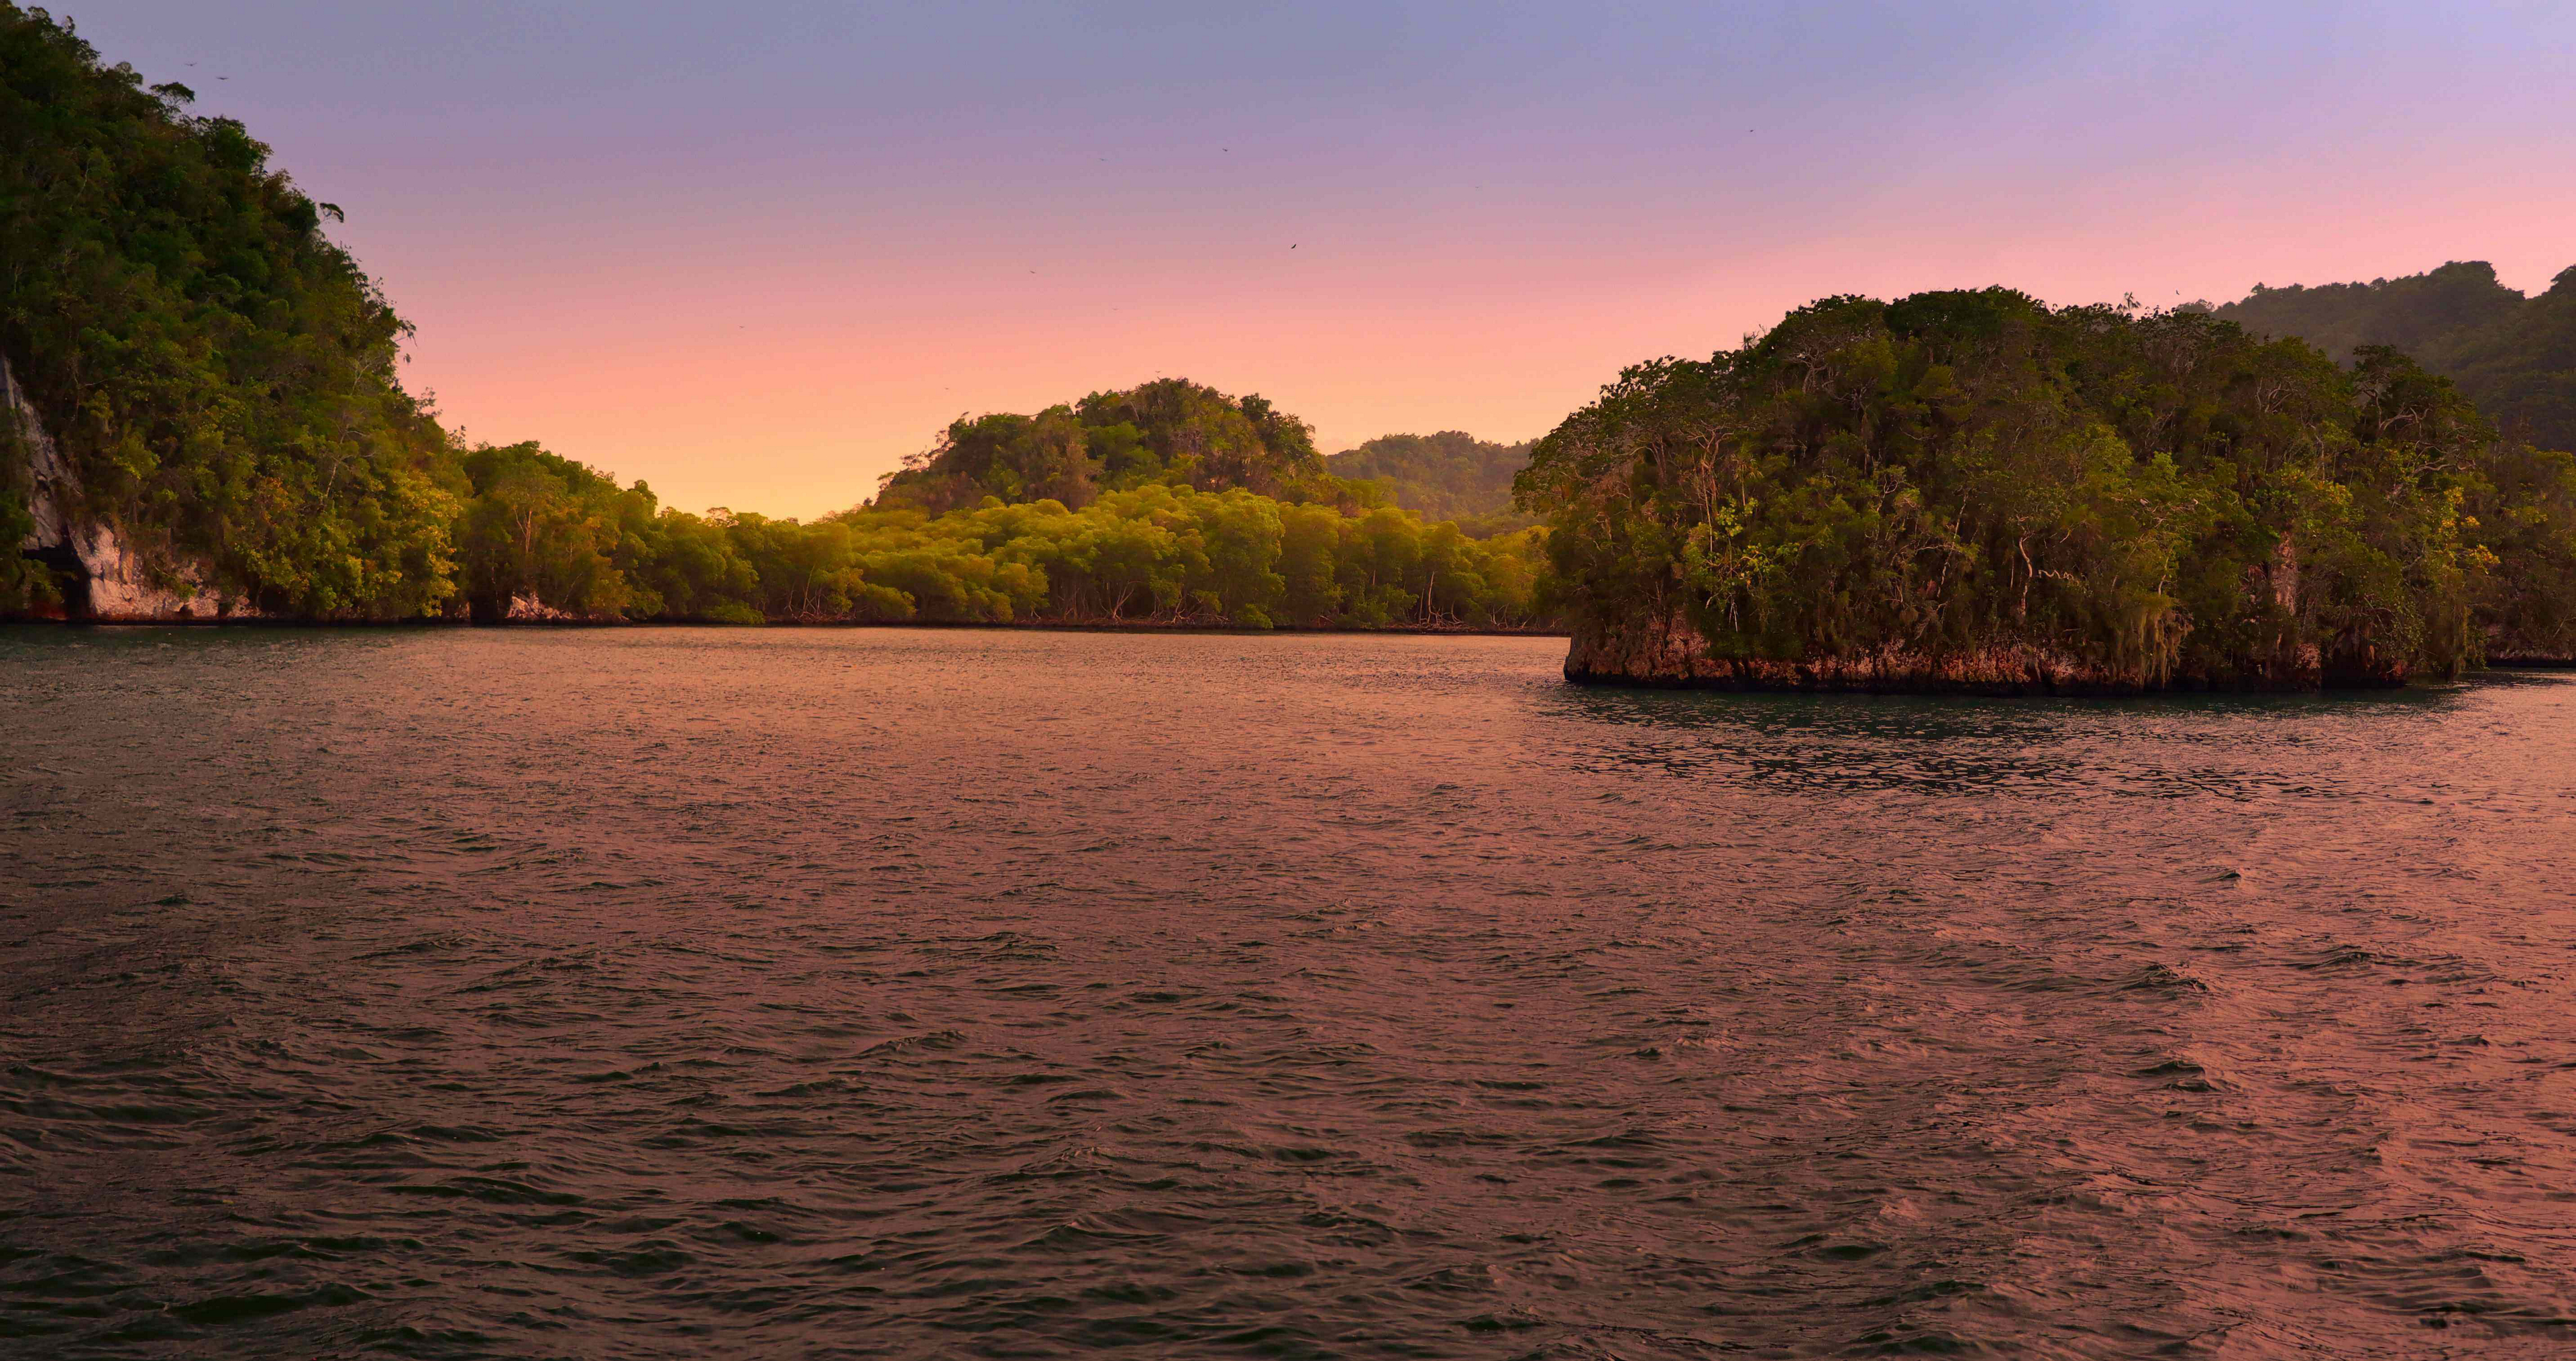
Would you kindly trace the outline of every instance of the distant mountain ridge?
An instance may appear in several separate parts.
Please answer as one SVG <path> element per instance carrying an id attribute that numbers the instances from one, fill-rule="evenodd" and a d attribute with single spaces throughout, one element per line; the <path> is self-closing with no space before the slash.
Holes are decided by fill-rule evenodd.
<path id="1" fill-rule="evenodd" d="M 2576 450 L 2576 267 L 2560 272 L 2545 293 L 2528 297 L 2500 282 L 2490 262 L 2456 261 L 2419 275 L 2357 283 L 2271 288 L 2258 285 L 2247 298 L 2215 309 L 2215 314 L 2259 334 L 2302 338 L 2347 365 L 2362 346 L 2387 345 L 2404 351 L 2433 372 L 2451 379 L 2480 410 L 2511 434 L 2551 449 Z"/>

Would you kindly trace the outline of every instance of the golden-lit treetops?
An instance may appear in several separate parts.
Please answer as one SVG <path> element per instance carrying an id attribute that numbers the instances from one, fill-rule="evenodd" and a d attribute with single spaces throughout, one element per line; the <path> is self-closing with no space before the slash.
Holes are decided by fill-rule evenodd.
<path id="1" fill-rule="evenodd" d="M 1541 618 L 1538 536 L 1532 532 L 1483 541 L 1395 508 L 1281 501 L 1237 487 L 1215 492 L 1161 480 L 1093 496 L 1078 511 L 1051 497 L 1011 503 L 989 495 L 970 508 L 935 512 L 896 501 L 803 523 L 721 511 L 703 517 L 656 508 L 652 494 L 525 445 L 476 451 L 465 459 L 475 489 L 463 520 L 460 556 L 469 595 L 484 615 L 503 613 L 514 596 L 585 616 L 722 620 L 1167 623 L 1249 627 L 1398 625 L 1524 627 Z"/>

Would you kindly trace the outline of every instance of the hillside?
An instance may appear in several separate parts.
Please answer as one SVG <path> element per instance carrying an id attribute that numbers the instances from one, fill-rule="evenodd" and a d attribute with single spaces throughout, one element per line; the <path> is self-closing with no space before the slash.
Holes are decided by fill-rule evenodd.
<path id="1" fill-rule="evenodd" d="M 1339 478 L 1380 483 L 1398 505 L 1430 517 L 1457 520 L 1481 529 L 1508 529 L 1536 522 L 1513 511 L 1512 480 L 1529 461 L 1530 443 L 1504 445 L 1478 439 L 1461 431 L 1444 431 L 1429 436 L 1398 434 L 1384 435 L 1326 459 L 1325 468 Z"/>
<path id="2" fill-rule="evenodd" d="M 237 121 L 189 115 L 193 92 L 176 83 L 146 87 L 129 67 L 107 67 L 64 21 L 0 0 L 0 262 L 0 357 L 17 389 L 0 411 L 0 531 L 33 557 L 0 556 L 0 603 L 43 608 L 69 585 L 116 599 L 334 617 L 415 615 L 434 609 L 453 587 L 445 528 L 455 511 L 446 436 L 393 378 L 398 345 L 408 330 L 370 280 L 322 229 L 339 211 L 304 195 Z"/>
<path id="3" fill-rule="evenodd" d="M 1104 493 L 1155 485 L 1185 486 L 1202 491 L 1241 489 L 1265 495 L 1329 495 L 1309 426 L 1255 394 L 1237 398 L 1180 378 L 1156 380 L 1131 389 L 1100 392 L 1029 415 L 1000 413 L 953 422 L 937 444 L 885 480 L 876 503 L 938 512 L 975 506 L 988 497 L 1010 504 L 1052 499 L 1076 511 Z"/>
<path id="4" fill-rule="evenodd" d="M 2407 352 L 2433 372 L 2449 379 L 2506 432 L 2550 448 L 2576 450 L 2576 267 L 2560 273 L 2546 292 L 2530 298 L 2500 283 L 2491 264 L 2455 261 L 2425 274 L 2360 283 L 2256 289 L 2245 299 L 2216 309 L 2216 314 L 2258 334 L 2299 337 L 2347 364 L 2360 347 L 2386 344 Z"/>

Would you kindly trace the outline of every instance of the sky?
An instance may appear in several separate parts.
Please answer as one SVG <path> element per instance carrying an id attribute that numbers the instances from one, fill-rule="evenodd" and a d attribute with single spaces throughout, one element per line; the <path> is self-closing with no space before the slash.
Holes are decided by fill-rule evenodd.
<path id="1" fill-rule="evenodd" d="M 666 504 L 808 517 L 850 506 L 960 414 L 1030 410 L 1166 375 L 1263 395 L 1311 422 L 1327 452 L 1388 432 L 1459 429 L 1503 442 L 1541 436 L 1631 362 L 1728 348 L 1814 297 L 2007 284 L 2055 303 L 2229 301 L 2255 285 L 2375 279 L 2480 258 L 2528 292 L 2576 261 L 2576 4 L 2217 4 L 1297 3 L 921 4 L 247 0 L 50 0 L 107 59 L 197 91 L 197 113 L 241 118 L 309 194 L 346 210 L 336 230 L 417 328 L 403 376 L 472 440 L 528 440 L 655 489 Z"/>

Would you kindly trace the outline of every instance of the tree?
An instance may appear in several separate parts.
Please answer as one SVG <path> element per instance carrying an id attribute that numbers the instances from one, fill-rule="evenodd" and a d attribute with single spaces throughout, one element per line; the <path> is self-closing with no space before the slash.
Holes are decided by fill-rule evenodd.
<path id="1" fill-rule="evenodd" d="M 2482 542 L 2469 497 L 2507 504 L 2517 525 L 2548 524 L 2526 465 L 2504 492 L 2495 432 L 2453 387 L 2388 348 L 2361 347 L 2349 375 L 2301 341 L 2265 341 L 2207 313 L 2049 307 L 1994 288 L 1898 299 L 1829 298 L 1793 313 L 1768 334 L 1703 362 L 1663 360 L 1635 367 L 1541 442 L 1516 487 L 1525 507 L 1550 515 L 1549 551 L 1567 601 L 1598 630 L 1685 621 L 1710 658 L 1751 667 L 1897 656 L 1929 670 L 1967 656 L 2054 658 L 2129 685 L 2381 682 L 2468 665 L 2495 627 L 2499 554 Z M 2514 541 L 2524 561 L 2553 562 L 2536 544 Z"/>

